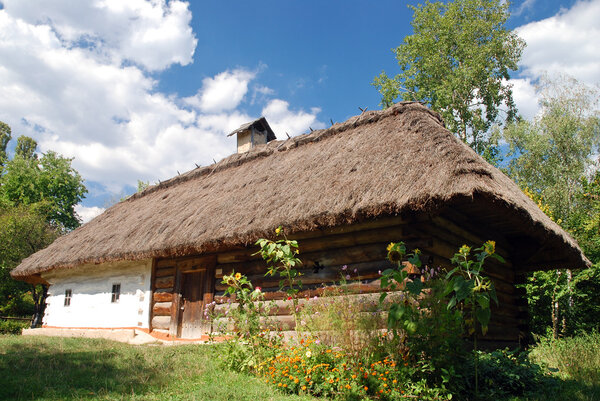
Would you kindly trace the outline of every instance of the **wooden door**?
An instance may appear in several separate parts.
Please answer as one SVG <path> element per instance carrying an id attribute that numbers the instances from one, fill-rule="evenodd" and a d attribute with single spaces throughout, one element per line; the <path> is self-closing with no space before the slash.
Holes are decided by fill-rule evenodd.
<path id="1" fill-rule="evenodd" d="M 177 336 L 181 338 L 199 338 L 203 335 L 210 333 L 210 323 L 205 315 L 205 306 L 212 301 L 213 297 L 214 275 L 213 269 L 214 265 L 214 261 L 203 259 L 192 259 L 178 263 L 179 289 L 180 299 L 178 303 L 179 305 Z"/>

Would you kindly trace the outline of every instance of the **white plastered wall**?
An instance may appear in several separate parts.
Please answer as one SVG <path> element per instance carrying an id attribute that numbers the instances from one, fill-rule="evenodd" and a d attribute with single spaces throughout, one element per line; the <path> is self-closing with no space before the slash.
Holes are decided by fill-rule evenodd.
<path id="1" fill-rule="evenodd" d="M 126 261 L 93 265 L 84 265 L 79 267 L 48 272 L 41 276 L 50 283 L 46 301 L 47 305 L 42 325 L 49 327 L 84 328 L 149 328 L 149 313 L 151 293 L 151 277 L 152 261 L 149 259 L 140 261 Z M 118 302 L 111 302 L 113 284 L 120 284 L 120 296 Z M 65 292 L 69 288 L 72 292 L 70 306 L 65 306 Z"/>

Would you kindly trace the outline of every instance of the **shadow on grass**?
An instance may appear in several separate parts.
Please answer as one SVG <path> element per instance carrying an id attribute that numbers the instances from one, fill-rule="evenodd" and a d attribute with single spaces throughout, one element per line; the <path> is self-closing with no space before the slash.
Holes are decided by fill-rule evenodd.
<path id="1" fill-rule="evenodd" d="M 57 341 L 3 343 L 0 352 L 0 399 L 47 399 L 91 398 L 112 394 L 123 396 L 130 394 L 142 394 L 151 386 L 161 385 L 163 365 L 155 360 L 148 360 L 142 352 L 134 347 L 125 348 L 121 345 L 107 342 L 90 340 L 84 342 L 68 341 L 72 339 L 61 339 Z"/>

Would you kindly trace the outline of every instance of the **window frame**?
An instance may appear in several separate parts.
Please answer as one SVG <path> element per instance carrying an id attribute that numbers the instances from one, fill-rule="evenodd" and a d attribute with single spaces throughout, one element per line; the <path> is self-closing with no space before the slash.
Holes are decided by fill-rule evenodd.
<path id="1" fill-rule="evenodd" d="M 71 306 L 72 294 L 72 289 L 68 288 L 70 289 L 65 289 L 64 302 L 64 307 L 69 307 Z"/>
<path id="2" fill-rule="evenodd" d="M 113 283 L 112 285 L 111 298 L 111 303 L 119 303 L 121 290 L 121 283 Z"/>

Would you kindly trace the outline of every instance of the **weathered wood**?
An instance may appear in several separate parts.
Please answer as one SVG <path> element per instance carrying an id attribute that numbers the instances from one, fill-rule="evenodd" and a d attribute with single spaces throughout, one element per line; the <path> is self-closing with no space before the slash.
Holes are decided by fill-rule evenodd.
<path id="1" fill-rule="evenodd" d="M 171 302 L 173 299 L 173 294 L 170 292 L 154 292 L 153 297 L 153 301 L 156 302 Z"/>
<path id="2" fill-rule="evenodd" d="M 289 235 L 291 239 L 298 239 L 299 248 L 302 255 L 309 253 L 332 249 L 356 246 L 383 242 L 387 244 L 391 241 L 397 241 L 401 240 L 410 241 L 414 239 L 413 231 L 407 231 L 405 225 L 386 226 L 379 228 L 375 225 L 363 230 L 359 230 L 354 227 L 352 231 L 320 237 L 314 234 L 310 237 L 303 239 L 299 239 L 293 235 Z M 252 247 L 250 248 L 233 250 L 228 252 L 221 253 L 217 255 L 217 264 L 225 264 L 245 262 L 260 259 L 260 255 L 253 255 L 258 251 L 258 247 Z"/>
<path id="3" fill-rule="evenodd" d="M 159 277 L 174 276 L 175 272 L 175 267 L 169 267 L 165 268 L 158 269 L 157 268 L 155 277 Z"/>
<path id="4" fill-rule="evenodd" d="M 175 260 L 173 259 L 158 259 L 156 263 L 156 268 L 158 269 L 167 268 L 171 268 L 175 267 Z"/>
<path id="5" fill-rule="evenodd" d="M 154 316 L 170 316 L 172 308 L 172 302 L 156 302 L 153 307 L 152 312 Z"/>
<path id="6" fill-rule="evenodd" d="M 489 240 L 496 240 L 493 238 L 484 238 L 471 231 L 467 230 L 445 217 L 439 216 L 433 216 L 432 221 L 435 225 L 435 229 L 439 230 L 443 230 L 453 234 L 462 239 L 462 240 L 478 247 L 482 245 Z M 496 250 L 503 258 L 507 259 L 509 254 L 505 249 L 497 244 L 496 246 Z"/>
<path id="7" fill-rule="evenodd" d="M 150 295 L 150 306 L 152 306 L 155 301 L 154 300 L 154 289 L 155 289 L 153 284 L 156 278 L 157 263 L 157 259 L 153 257 L 152 262 L 151 268 L 150 287 L 151 292 Z M 148 315 L 148 329 L 150 333 L 154 329 L 152 325 L 153 314 L 151 311 Z"/>
<path id="8" fill-rule="evenodd" d="M 174 285 L 174 281 L 175 281 L 173 276 L 166 276 L 168 277 L 164 277 L 156 278 L 155 283 L 155 287 L 156 289 L 167 288 L 172 288 Z"/>
<path id="9" fill-rule="evenodd" d="M 172 306 L 171 311 L 169 331 L 172 336 L 179 336 L 178 328 L 180 319 L 181 309 L 181 294 L 182 274 L 181 269 L 177 268 L 173 290 Z"/>
<path id="10" fill-rule="evenodd" d="M 170 316 L 154 316 L 152 319 L 152 327 L 156 329 L 159 329 L 164 330 L 169 329 L 171 321 L 171 320 Z"/>

